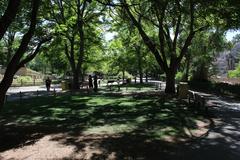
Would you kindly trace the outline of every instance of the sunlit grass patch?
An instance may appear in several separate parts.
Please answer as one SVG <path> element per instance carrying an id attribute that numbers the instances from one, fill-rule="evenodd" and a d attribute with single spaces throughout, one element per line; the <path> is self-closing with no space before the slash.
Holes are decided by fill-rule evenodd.
<path id="1" fill-rule="evenodd" d="M 70 132 L 78 130 L 78 133 L 89 134 L 123 134 L 144 135 L 152 139 L 164 139 L 167 137 L 181 137 L 185 135 L 184 128 L 188 127 L 192 130 L 197 129 L 196 120 L 200 120 L 204 119 L 203 117 L 195 114 L 190 110 L 188 109 L 186 104 L 180 102 L 176 99 L 172 98 L 162 98 L 157 96 L 147 97 L 141 96 L 141 97 L 98 94 L 91 94 L 87 95 L 77 94 L 72 95 L 66 95 L 54 97 L 40 97 L 22 101 L 21 103 L 15 103 L 11 102 L 6 105 L 0 116 L 2 125 L 13 124 L 18 126 L 27 125 L 36 128 L 42 126 L 53 129 L 58 129 Z"/>

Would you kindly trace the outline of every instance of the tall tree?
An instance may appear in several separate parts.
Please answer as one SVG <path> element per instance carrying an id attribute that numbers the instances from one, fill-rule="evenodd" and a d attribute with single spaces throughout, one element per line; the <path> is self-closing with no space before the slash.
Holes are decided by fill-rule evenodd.
<path id="1" fill-rule="evenodd" d="M 92 23 L 96 25 L 102 13 L 101 7 L 97 6 L 96 2 L 92 2 L 88 0 L 81 0 L 83 1 L 77 0 L 72 1 L 62 0 L 54 0 L 49 2 L 51 5 L 50 11 L 51 15 L 51 20 L 55 22 L 56 26 L 56 30 L 57 36 L 61 36 L 64 44 L 65 49 L 65 54 L 68 60 L 71 67 L 73 77 L 72 88 L 75 89 L 79 89 L 79 80 L 86 51 L 86 41 L 89 39 L 94 39 L 97 35 L 90 37 L 84 33 L 89 32 L 93 32 L 95 29 L 92 24 Z"/>
<path id="2" fill-rule="evenodd" d="M 188 47 L 190 46 L 193 39 L 196 33 L 202 31 L 209 26 L 209 21 L 212 17 L 207 14 L 208 10 L 212 4 L 217 3 L 217 1 L 209 1 L 185 0 L 152 0 L 143 2 L 138 0 L 133 0 L 107 1 L 103 2 L 98 0 L 100 3 L 104 3 L 109 6 L 122 7 L 122 14 L 125 14 L 129 19 L 130 23 L 136 27 L 144 42 L 154 56 L 162 70 L 166 73 L 166 86 L 165 93 L 175 93 L 175 76 L 181 62 L 183 58 L 187 53 Z M 151 26 L 153 32 L 149 33 L 149 30 L 146 30 L 146 26 Z M 139 17 L 143 20 L 138 21 Z M 150 33 L 154 32 L 154 34 Z"/>
<path id="3" fill-rule="evenodd" d="M 25 54 L 28 49 L 28 47 L 29 43 L 30 43 L 35 31 L 37 23 L 37 14 L 39 9 L 40 3 L 40 1 L 32 0 L 31 5 L 30 25 L 28 30 L 23 36 L 20 44 L 18 48 L 8 64 L 3 78 L 0 84 L 0 108 L 2 108 L 4 104 L 5 98 L 6 93 L 8 89 L 11 85 L 15 74 L 18 70 L 18 69 L 22 67 L 27 63 L 33 59 L 39 51 L 42 44 L 49 40 L 49 38 L 50 37 L 41 39 L 40 41 L 32 52 L 26 55 Z"/>
<path id="4" fill-rule="evenodd" d="M 158 63 L 166 75 L 166 86 L 165 93 L 175 93 L 175 76 L 182 59 L 186 53 L 196 32 L 202 31 L 206 26 L 198 26 L 196 20 L 198 17 L 197 13 L 200 9 L 202 7 L 193 0 L 185 1 L 179 1 L 181 0 L 173 1 L 151 1 L 149 5 L 146 9 L 144 9 L 145 12 L 141 12 L 142 6 L 138 7 L 137 13 L 133 11 L 135 11 L 137 7 L 129 7 L 130 5 L 124 0 L 121 1 L 121 2 L 125 11 L 128 15 L 132 22 L 137 28 L 145 43 L 149 49 L 154 55 Z M 158 31 L 157 33 L 158 37 L 158 41 L 152 39 L 144 29 L 143 25 L 136 20 L 134 14 L 138 14 L 144 18 L 149 21 L 149 23 L 155 26 Z M 147 10 L 154 18 L 151 19 L 145 16 Z M 186 32 L 185 37 L 184 37 L 182 32 Z M 173 34 L 173 38 L 171 37 Z"/>

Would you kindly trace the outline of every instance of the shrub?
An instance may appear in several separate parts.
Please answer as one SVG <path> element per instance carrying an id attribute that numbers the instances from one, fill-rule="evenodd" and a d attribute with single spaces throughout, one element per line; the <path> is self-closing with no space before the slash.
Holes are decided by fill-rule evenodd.
<path id="1" fill-rule="evenodd" d="M 210 92 L 219 94 L 232 95 L 239 96 L 240 94 L 240 86 L 239 84 L 233 85 L 226 83 L 216 83 L 208 81 L 204 82 L 191 81 L 189 84 L 191 89 L 197 90 Z"/>
<path id="2" fill-rule="evenodd" d="M 236 69 L 228 72 L 228 77 L 231 78 L 235 78 L 240 77 L 240 64 L 239 64 Z"/>
<path id="3" fill-rule="evenodd" d="M 17 77 L 17 83 L 26 83 L 33 82 L 33 81 L 32 77 L 28 76 L 21 76 Z"/>
<path id="4" fill-rule="evenodd" d="M 178 81 L 181 81 L 184 75 L 184 73 L 182 72 L 177 72 L 175 79 Z"/>
<path id="5" fill-rule="evenodd" d="M 134 77 L 126 71 L 125 72 L 125 76 L 124 74 L 125 78 L 126 79 L 132 79 Z M 123 74 L 121 71 L 117 76 L 122 78 Z"/>

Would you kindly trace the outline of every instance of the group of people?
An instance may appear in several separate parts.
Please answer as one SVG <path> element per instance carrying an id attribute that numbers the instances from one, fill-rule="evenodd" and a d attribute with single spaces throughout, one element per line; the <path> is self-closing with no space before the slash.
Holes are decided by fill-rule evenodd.
<path id="1" fill-rule="evenodd" d="M 96 73 L 93 77 L 92 79 L 92 75 L 89 75 L 88 80 L 89 84 L 89 88 L 93 88 L 93 89 L 96 93 L 98 89 L 98 85 L 100 85 L 100 80 L 98 83 L 98 79 Z M 51 83 L 51 79 L 48 77 L 45 81 L 46 87 L 48 92 L 49 90 L 50 92 Z"/>
<path id="2" fill-rule="evenodd" d="M 89 84 L 89 88 L 93 88 L 96 93 L 98 89 L 98 79 L 96 73 L 93 77 L 93 79 L 92 81 L 92 77 L 93 76 L 89 75 L 88 80 Z"/>

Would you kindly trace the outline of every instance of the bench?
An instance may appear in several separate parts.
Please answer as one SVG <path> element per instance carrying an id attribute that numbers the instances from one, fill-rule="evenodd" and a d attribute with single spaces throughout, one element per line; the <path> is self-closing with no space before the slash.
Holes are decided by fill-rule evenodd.
<path id="1" fill-rule="evenodd" d="M 204 107 L 206 112 L 207 110 L 208 112 L 208 106 L 206 104 L 206 98 L 202 95 L 197 92 L 196 92 L 189 90 L 188 93 L 188 101 L 190 105 L 192 102 L 197 106 L 200 107 Z"/>
<path id="2" fill-rule="evenodd" d="M 116 86 L 118 87 L 118 91 L 120 91 L 120 80 L 109 80 L 107 81 L 107 85 L 109 88 L 111 92 L 113 86 L 115 86 Z M 115 85 L 114 84 L 114 82 L 117 82 L 117 84 Z M 110 84 L 110 85 L 109 86 L 109 84 Z"/>
<path id="3" fill-rule="evenodd" d="M 110 84 L 108 83 L 112 84 L 116 81 L 114 80 L 109 80 L 107 82 L 107 86 Z"/>
<path id="4" fill-rule="evenodd" d="M 89 89 L 89 82 L 88 81 L 84 81 L 79 83 L 80 87 L 80 88 L 84 88 L 84 87 L 88 89 Z"/>

